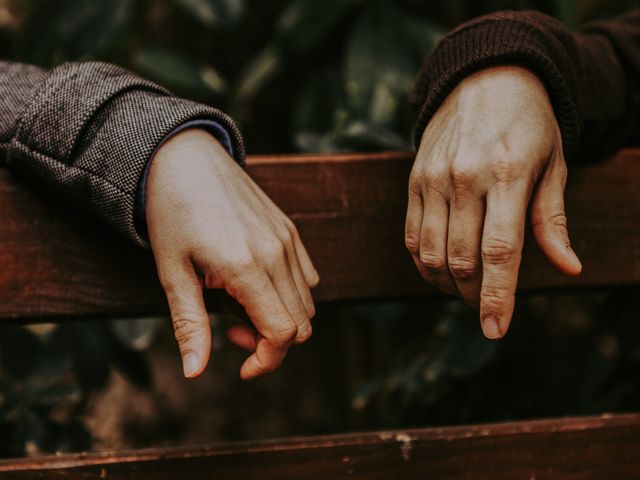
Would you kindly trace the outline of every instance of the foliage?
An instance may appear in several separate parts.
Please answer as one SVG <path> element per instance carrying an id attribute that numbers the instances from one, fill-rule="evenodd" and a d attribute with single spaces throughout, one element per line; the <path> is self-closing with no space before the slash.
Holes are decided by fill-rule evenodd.
<path id="1" fill-rule="evenodd" d="M 367 428 L 399 428 L 420 425 L 448 425 L 574 415 L 594 415 L 612 411 L 637 411 L 640 407 L 640 384 L 636 381 L 640 364 L 640 325 L 637 320 L 639 305 L 633 289 L 612 294 L 594 293 L 535 296 L 519 300 L 509 334 L 498 343 L 483 339 L 479 328 L 477 316 L 458 301 L 426 302 L 357 307 L 358 330 L 374 348 L 389 353 L 370 355 L 364 363 L 362 382 L 354 389 L 351 407 L 365 417 Z"/>
<path id="2" fill-rule="evenodd" d="M 2 328 L 0 339 L 0 457 L 21 455 L 27 453 L 88 450 L 91 445 L 91 439 L 81 420 L 84 405 L 91 393 L 102 389 L 107 385 L 111 370 L 117 369 L 134 384 L 142 388 L 149 388 L 151 384 L 149 369 L 141 349 L 149 345 L 149 336 L 157 319 L 142 319 L 128 322 L 97 322 L 67 323 L 57 326 L 48 324 L 30 327 L 8 326 Z"/>
<path id="3" fill-rule="evenodd" d="M 187 97 L 223 106 L 244 125 L 250 151 L 296 150 L 317 151 L 411 148 L 411 135 L 414 113 L 409 101 L 414 76 L 426 55 L 446 30 L 468 18 L 499 9 L 537 8 L 556 16 L 572 26 L 593 17 L 610 15 L 638 5 L 638 0 L 498 0 L 435 2 L 410 0 L 0 0 L 8 14 L 3 22 L 0 15 L 0 33 L 10 47 L 0 55 L 49 67 L 66 60 L 99 59 L 123 64 Z"/>
<path id="4" fill-rule="evenodd" d="M 410 104 L 413 79 L 423 59 L 447 30 L 467 19 L 493 10 L 535 8 L 553 14 L 571 26 L 639 6 L 639 0 L 458 0 L 434 2 L 419 0 L 0 0 L 0 57 L 50 67 L 64 61 L 96 59 L 118 63 L 170 88 L 181 96 L 221 106 L 241 122 L 250 151 L 312 151 L 410 149 L 414 111 Z M 473 421 L 540 413 L 567 413 L 570 408 L 560 399 L 554 407 L 534 409 L 526 398 L 539 398 L 527 390 L 509 404 L 503 400 L 511 392 L 497 380 L 509 375 L 510 362 L 529 350 L 526 334 L 498 346 L 481 338 L 471 314 L 455 303 L 429 311 L 433 327 L 414 336 L 397 332 L 397 325 L 412 324 L 425 313 L 407 305 L 355 309 L 384 337 L 399 335 L 388 363 L 368 373 L 353 395 L 353 408 L 375 414 L 369 426 Z M 98 323 L 68 324 L 46 332 L 16 327 L 3 328 L 0 337 L 0 455 L 16 455 L 24 452 L 87 449 L 91 442 L 78 416 L 88 393 L 104 387 L 112 367 L 121 369 L 140 386 L 148 386 L 149 378 L 144 356 L 119 332 L 122 328 Z M 640 360 L 635 304 L 617 303 L 605 332 L 591 320 L 588 336 L 591 356 L 585 353 L 584 376 L 575 384 L 581 395 L 572 396 L 574 412 L 638 404 L 640 394 L 628 379 Z M 618 349 L 614 359 L 606 353 L 607 339 L 612 339 Z M 536 310 L 531 305 L 522 309 L 526 315 Z M 150 328 L 138 325 L 144 337 Z"/>

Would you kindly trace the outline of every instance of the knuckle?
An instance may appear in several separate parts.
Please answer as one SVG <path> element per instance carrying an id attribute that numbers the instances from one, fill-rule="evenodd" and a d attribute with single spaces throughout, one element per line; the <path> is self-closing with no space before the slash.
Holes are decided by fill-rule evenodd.
<path id="1" fill-rule="evenodd" d="M 419 261 L 427 271 L 434 273 L 440 273 L 445 271 L 446 267 L 446 261 L 444 256 L 427 251 L 420 251 Z"/>
<path id="2" fill-rule="evenodd" d="M 476 277 L 479 271 L 479 262 L 474 259 L 457 256 L 448 259 L 449 270 L 453 278 L 460 280 L 467 280 Z"/>
<path id="3" fill-rule="evenodd" d="M 286 255 L 286 247 L 282 240 L 276 238 L 272 238 L 274 239 L 264 241 L 260 249 L 260 254 L 265 261 L 270 264 L 273 264 L 282 260 Z"/>
<path id="4" fill-rule="evenodd" d="M 171 296 L 177 291 L 179 287 L 178 283 L 169 276 L 159 269 L 158 272 L 158 278 L 161 286 L 163 290 L 167 296 Z"/>
<path id="5" fill-rule="evenodd" d="M 197 335 L 199 330 L 198 327 L 198 322 L 194 319 L 196 318 L 193 313 L 186 311 L 179 311 L 174 314 L 172 319 L 174 330 L 174 334 L 177 341 L 180 345 L 189 344 Z"/>
<path id="6" fill-rule="evenodd" d="M 279 366 L 279 362 L 265 362 L 260 359 L 260 357 L 256 357 L 256 375 L 263 375 L 273 373 Z"/>
<path id="7" fill-rule="evenodd" d="M 500 182 L 507 183 L 512 182 L 518 178 L 518 166 L 516 162 L 510 159 L 504 158 L 493 161 L 490 168 L 491 173 L 493 177 L 496 182 Z"/>
<path id="8" fill-rule="evenodd" d="M 159 273 L 158 277 L 161 287 L 164 292 L 166 297 L 169 302 L 178 301 L 184 297 L 185 293 L 185 287 L 188 287 L 189 291 L 192 287 L 201 287 L 201 285 L 196 277 L 192 278 L 190 276 L 187 280 L 181 279 L 177 279 L 172 275 Z"/>
<path id="9" fill-rule="evenodd" d="M 457 191 L 467 191 L 471 189 L 476 184 L 478 176 L 477 173 L 467 166 L 459 165 L 453 165 L 451 172 L 451 176 L 453 183 L 453 188 Z"/>
<path id="10" fill-rule="evenodd" d="M 556 227 L 560 227 L 566 229 L 568 225 L 567 218 L 564 212 L 560 212 L 551 216 L 548 220 L 548 222 L 551 226 Z"/>
<path id="11" fill-rule="evenodd" d="M 294 241 L 294 237 L 292 231 L 288 228 L 289 227 L 283 226 L 281 230 L 278 232 L 277 236 L 281 243 L 285 248 L 288 247 L 292 246 Z"/>
<path id="12" fill-rule="evenodd" d="M 315 316 L 316 312 L 315 305 L 312 300 L 308 302 L 305 302 L 305 309 L 309 320 Z"/>
<path id="13" fill-rule="evenodd" d="M 278 327 L 273 330 L 272 340 L 276 346 L 281 347 L 291 344 L 296 337 L 298 333 L 298 328 L 296 324 L 291 322 L 284 325 Z"/>
<path id="14" fill-rule="evenodd" d="M 482 310 L 494 314 L 501 311 L 514 294 L 509 289 L 502 287 L 484 287 L 481 293 L 480 300 L 480 305 Z"/>
<path id="15" fill-rule="evenodd" d="M 408 185 L 409 187 L 409 193 L 415 195 L 420 196 L 422 188 L 421 190 L 420 174 L 414 170 L 411 172 Z"/>
<path id="16" fill-rule="evenodd" d="M 532 220 L 531 222 L 534 229 L 563 228 L 561 229 L 568 230 L 568 220 L 564 211 L 556 211 L 555 213 L 547 214 L 547 212 L 537 212 L 534 214 L 532 214 Z"/>
<path id="17" fill-rule="evenodd" d="M 423 172 L 421 181 L 424 186 L 427 190 L 432 190 L 443 195 L 447 187 L 448 183 L 447 175 L 444 171 L 433 169 L 428 169 Z"/>
<path id="18" fill-rule="evenodd" d="M 310 324 L 306 324 L 306 325 L 299 329 L 296 338 L 296 343 L 302 343 L 307 341 L 312 335 L 313 330 Z"/>
<path id="19" fill-rule="evenodd" d="M 196 240 L 194 246 L 189 250 L 190 255 L 194 260 L 199 261 L 205 261 L 213 257 L 215 254 L 214 250 L 205 239 L 205 241 L 200 240 Z"/>
<path id="20" fill-rule="evenodd" d="M 233 278 L 255 269 L 257 265 L 257 260 L 253 254 L 247 249 L 227 255 L 222 262 L 222 270 L 230 273 Z"/>
<path id="21" fill-rule="evenodd" d="M 405 236 L 405 245 L 409 252 L 413 253 L 414 254 L 418 254 L 419 250 L 419 247 L 420 239 L 417 234 L 410 233 L 406 233 Z"/>
<path id="22" fill-rule="evenodd" d="M 512 240 L 507 239 L 497 236 L 491 236 L 484 241 L 482 247 L 482 262 L 490 264 L 502 264 L 509 263 L 519 258 L 520 252 Z"/>
<path id="23" fill-rule="evenodd" d="M 299 234 L 297 228 L 293 222 L 289 217 L 285 216 L 284 219 L 284 223 L 285 227 L 287 230 L 290 237 L 295 238 L 299 237 Z"/>

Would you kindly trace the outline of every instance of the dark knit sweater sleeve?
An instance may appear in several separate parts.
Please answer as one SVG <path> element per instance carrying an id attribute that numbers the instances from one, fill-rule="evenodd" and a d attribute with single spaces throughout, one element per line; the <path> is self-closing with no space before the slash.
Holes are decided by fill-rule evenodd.
<path id="1" fill-rule="evenodd" d="M 239 130 L 232 120 L 218 109 L 175 97 L 166 90 L 120 67 L 97 62 L 67 63 L 48 71 L 22 64 L 0 62 L 0 153 L 9 167 L 68 199 L 75 205 L 89 209 L 140 245 L 148 246 L 144 236 L 135 229 L 134 214 L 137 188 L 146 164 L 156 147 L 166 136 L 180 125 L 195 119 L 212 119 L 229 131 L 237 161 L 244 161 L 244 148 Z"/>
<path id="2" fill-rule="evenodd" d="M 581 159 L 605 155 L 622 146 L 638 143 L 640 136 L 640 11 L 633 11 L 616 19 L 588 24 L 573 33 L 558 21 L 538 12 L 525 11 L 521 12 L 502 12 L 484 16 L 461 25 L 444 38 L 425 62 L 417 81 L 416 96 L 421 107 L 416 130 L 416 145 L 418 145 L 428 122 L 449 93 L 463 78 L 474 72 L 491 66 L 512 64 L 529 68 L 541 78 L 547 89 L 561 130 L 565 155 L 568 160 L 574 156 Z"/>

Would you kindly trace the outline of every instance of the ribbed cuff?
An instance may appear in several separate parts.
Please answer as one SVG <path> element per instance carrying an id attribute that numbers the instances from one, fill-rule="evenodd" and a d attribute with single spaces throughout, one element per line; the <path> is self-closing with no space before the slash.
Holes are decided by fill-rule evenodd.
<path id="1" fill-rule="evenodd" d="M 425 63 L 419 76 L 416 91 L 417 99 L 421 108 L 415 132 L 415 143 L 417 148 L 427 124 L 448 95 L 460 81 L 476 71 L 496 65 L 515 64 L 529 68 L 541 78 L 547 88 L 561 132 L 565 157 L 570 159 L 577 148 L 579 133 L 579 119 L 573 94 L 575 74 L 567 51 L 556 37 L 541 24 L 521 20 L 519 12 L 505 12 L 470 22 L 455 30 L 442 40 Z"/>
<path id="2" fill-rule="evenodd" d="M 44 184 L 75 203 L 95 212 L 116 229 L 144 248 L 150 247 L 147 238 L 136 229 L 134 210 L 137 189 L 148 160 L 152 155 L 157 145 L 170 133 L 181 125 L 196 119 L 208 119 L 219 123 L 227 128 L 231 138 L 236 159 L 242 166 L 245 158 L 245 150 L 239 130 L 230 118 L 217 109 L 160 93 L 143 90 L 134 90 L 123 93 L 108 101 L 86 126 L 84 133 L 79 139 L 74 154 L 63 160 L 38 150 L 33 145 L 21 143 L 15 136 L 9 148 L 8 162 L 13 169 L 28 175 L 34 180 Z"/>

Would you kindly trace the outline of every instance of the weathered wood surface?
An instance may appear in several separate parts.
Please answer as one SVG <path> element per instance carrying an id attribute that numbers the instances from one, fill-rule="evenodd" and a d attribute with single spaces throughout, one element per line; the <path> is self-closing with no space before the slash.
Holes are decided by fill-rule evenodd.
<path id="1" fill-rule="evenodd" d="M 128 452 L 80 454 L 0 461 L 0 477 L 4 480 L 33 479 L 104 479 L 169 480 L 221 479 L 334 480 L 344 478 L 375 479 L 486 480 L 568 480 L 639 479 L 640 475 L 640 415 L 613 416 L 548 420 L 501 424 L 341 435 L 239 444 L 220 445 L 208 448 L 157 450 L 140 450 Z"/>
<path id="2" fill-rule="evenodd" d="M 295 221 L 323 278 L 315 293 L 317 300 L 354 299 L 423 295 L 432 291 L 421 280 L 404 248 L 403 229 L 407 182 L 411 161 L 410 154 L 388 154 L 362 155 L 253 157 L 249 162 L 249 171 L 259 184 Z M 58 315 L 122 314 L 165 311 L 165 304 L 157 283 L 151 256 L 136 249 L 101 225 L 15 180 L 6 172 L 0 173 L 0 318 Z M 568 215 L 575 248 L 583 260 L 584 273 L 576 279 L 567 279 L 553 271 L 529 241 L 525 255 L 520 284 L 521 289 L 634 284 L 640 282 L 640 200 L 640 150 L 627 150 L 601 165 L 572 168 L 567 193 Z"/>

